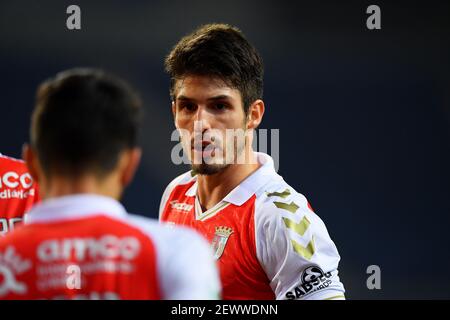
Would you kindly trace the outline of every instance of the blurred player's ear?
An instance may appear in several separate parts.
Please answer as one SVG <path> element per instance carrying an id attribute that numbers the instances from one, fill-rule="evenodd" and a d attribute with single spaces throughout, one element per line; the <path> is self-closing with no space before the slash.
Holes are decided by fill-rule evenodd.
<path id="1" fill-rule="evenodd" d="M 28 144 L 24 144 L 22 148 L 22 158 L 26 163 L 28 170 L 34 181 L 38 182 L 39 178 L 39 170 L 40 166 L 39 165 L 37 156 L 33 150 Z"/>
<path id="2" fill-rule="evenodd" d="M 173 100 L 171 106 L 173 116 L 174 118 L 175 124 L 176 126 L 176 106 L 174 101 Z"/>
<path id="3" fill-rule="evenodd" d="M 258 99 L 259 100 L 256 100 L 249 106 L 247 118 L 247 129 L 255 129 L 258 127 L 262 120 L 265 109 L 264 103 L 262 100 Z"/>
<path id="4" fill-rule="evenodd" d="M 142 152 L 141 148 L 136 147 L 125 151 L 121 156 L 120 160 L 121 178 L 121 182 L 124 187 L 130 184 L 133 179 L 138 167 L 139 166 Z"/>

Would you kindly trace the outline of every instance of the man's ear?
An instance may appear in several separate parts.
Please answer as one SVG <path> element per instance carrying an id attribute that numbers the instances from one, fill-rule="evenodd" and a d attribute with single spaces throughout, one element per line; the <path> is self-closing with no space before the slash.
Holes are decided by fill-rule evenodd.
<path id="1" fill-rule="evenodd" d="M 120 160 L 123 164 L 121 179 L 122 185 L 125 187 L 130 184 L 133 179 L 136 172 L 140 163 L 142 152 L 141 148 L 135 147 L 123 153 Z"/>
<path id="2" fill-rule="evenodd" d="M 176 105 L 174 101 L 172 101 L 171 106 L 173 117 L 175 121 L 176 115 Z"/>
<path id="3" fill-rule="evenodd" d="M 255 129 L 259 126 L 262 121 L 263 115 L 264 115 L 265 107 L 264 103 L 262 100 L 258 99 L 259 100 L 256 100 L 249 106 L 247 120 L 247 129 Z"/>
<path id="4" fill-rule="evenodd" d="M 41 170 L 38 158 L 36 154 L 32 148 L 29 144 L 24 144 L 22 148 L 22 158 L 26 163 L 29 172 L 35 182 L 39 182 L 39 174 Z"/>

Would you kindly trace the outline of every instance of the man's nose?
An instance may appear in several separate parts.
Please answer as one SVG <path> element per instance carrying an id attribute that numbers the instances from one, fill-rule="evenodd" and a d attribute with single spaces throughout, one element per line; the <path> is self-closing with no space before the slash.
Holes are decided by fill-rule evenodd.
<path id="1" fill-rule="evenodd" d="M 212 129 L 211 128 L 211 116 L 204 107 L 200 106 L 199 106 L 196 113 L 195 120 L 194 130 L 196 131 L 200 131 L 202 133 L 206 130 Z"/>

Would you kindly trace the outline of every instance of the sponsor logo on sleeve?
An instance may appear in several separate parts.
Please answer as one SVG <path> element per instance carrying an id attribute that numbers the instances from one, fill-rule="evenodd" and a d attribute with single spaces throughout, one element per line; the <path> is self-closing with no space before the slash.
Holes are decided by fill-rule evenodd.
<path id="1" fill-rule="evenodd" d="M 301 298 L 306 295 L 323 289 L 328 287 L 332 282 L 330 278 L 332 276 L 331 272 L 324 273 L 320 267 L 316 266 L 310 266 L 304 270 L 301 276 L 301 283 L 296 287 L 292 290 L 286 293 L 286 298 L 292 300 Z"/>

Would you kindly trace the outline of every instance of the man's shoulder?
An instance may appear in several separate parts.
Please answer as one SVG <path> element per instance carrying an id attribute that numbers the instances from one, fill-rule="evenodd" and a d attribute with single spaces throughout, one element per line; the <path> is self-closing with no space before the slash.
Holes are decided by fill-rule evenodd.
<path id="1" fill-rule="evenodd" d="M 169 196 L 175 188 L 180 187 L 187 187 L 191 185 L 197 178 L 195 174 L 191 171 L 188 171 L 178 176 L 171 181 L 166 187 L 163 194 L 163 198 Z"/>
<path id="2" fill-rule="evenodd" d="M 283 179 L 274 179 L 258 190 L 256 197 L 257 207 L 261 210 L 277 211 L 282 210 L 294 213 L 300 208 L 310 208 L 308 201 L 304 195 L 298 192 Z"/>
<path id="3" fill-rule="evenodd" d="M 274 180 L 266 185 L 256 194 L 255 217 L 257 221 L 257 225 L 262 226 L 265 224 L 284 225 L 288 227 L 293 225 L 304 224 L 305 226 L 313 225 L 321 230 L 324 226 L 322 219 L 318 216 L 312 208 L 308 200 L 302 193 L 298 192 L 291 186 L 283 180 L 276 181 Z"/>
<path id="4" fill-rule="evenodd" d="M 277 183 L 271 183 L 266 186 L 266 190 L 260 194 L 255 207 L 255 226 L 256 238 L 259 239 L 258 246 L 261 254 L 264 254 L 264 250 L 284 250 L 290 247 L 290 252 L 296 253 L 293 256 L 304 262 L 311 263 L 320 262 L 339 259 L 336 247 L 330 237 L 327 229 L 322 219 L 314 212 L 305 196 L 297 191 L 285 182 L 284 181 Z M 323 255 L 321 251 L 323 248 L 327 248 L 329 255 Z"/>
<path id="5" fill-rule="evenodd" d="M 172 197 L 176 198 L 181 196 L 185 194 L 188 189 L 193 185 L 197 178 L 192 172 L 192 170 L 180 175 L 174 179 L 168 184 L 163 193 L 161 199 L 159 211 L 160 218 L 165 208 L 167 201 Z"/>
<path id="6" fill-rule="evenodd" d="M 0 170 L 3 172 L 12 170 L 21 171 L 27 171 L 27 169 L 26 165 L 24 161 L 19 159 L 7 156 L 0 154 L 0 165 L 1 163 Z"/>

